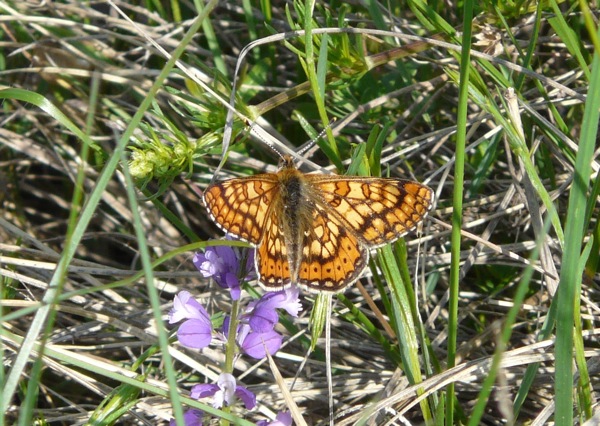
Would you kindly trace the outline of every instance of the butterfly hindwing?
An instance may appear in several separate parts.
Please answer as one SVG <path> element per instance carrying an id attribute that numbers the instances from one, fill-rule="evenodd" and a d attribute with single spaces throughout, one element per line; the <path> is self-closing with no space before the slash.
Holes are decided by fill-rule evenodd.
<path id="1" fill-rule="evenodd" d="M 336 215 L 332 215 L 329 208 L 317 204 L 313 212 L 313 221 L 309 231 L 305 236 L 302 250 L 302 254 L 298 272 L 298 285 L 314 290 L 333 292 L 339 292 L 360 277 L 368 262 L 369 254 L 368 250 Z"/>
<path id="2" fill-rule="evenodd" d="M 290 275 L 290 268 L 288 262 L 288 255 L 284 235 L 276 214 L 270 214 L 266 220 L 264 230 L 264 235 L 259 246 L 257 247 L 256 258 L 256 266 L 259 282 L 265 287 L 273 289 L 279 289 L 291 284 Z"/>

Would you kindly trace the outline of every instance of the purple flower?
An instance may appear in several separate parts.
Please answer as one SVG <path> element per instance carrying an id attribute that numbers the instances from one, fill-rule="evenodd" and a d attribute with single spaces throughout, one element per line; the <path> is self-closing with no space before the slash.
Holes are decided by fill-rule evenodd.
<path id="1" fill-rule="evenodd" d="M 200 410 L 194 409 L 190 409 L 184 413 L 184 422 L 185 426 L 202 426 L 202 418 L 204 413 Z M 171 419 L 169 425 L 172 426 L 176 426 L 176 422 L 175 419 Z"/>
<path id="2" fill-rule="evenodd" d="M 273 355 L 280 349 L 283 341 L 283 336 L 272 330 L 265 333 L 256 332 L 252 331 L 251 327 L 247 324 L 238 324 L 236 337 L 236 341 L 242 353 L 246 354 L 256 359 L 262 359 L 266 357 L 266 352 Z M 230 318 L 226 317 L 224 321 L 222 331 L 225 342 L 227 339 L 229 329 Z"/>
<path id="3" fill-rule="evenodd" d="M 190 348 L 201 349 L 209 345 L 212 339 L 212 324 L 208 314 L 198 301 L 191 297 L 190 293 L 186 291 L 182 291 L 175 297 L 173 307 L 168 315 L 170 325 L 185 319 L 187 320 L 179 327 L 177 334 L 179 341 L 182 345 Z"/>
<path id="4" fill-rule="evenodd" d="M 273 330 L 265 333 L 251 332 L 245 336 L 240 345 L 242 352 L 253 358 L 258 359 L 265 358 L 267 351 L 270 355 L 274 355 L 281 347 L 283 338 L 280 334 Z"/>
<path id="5" fill-rule="evenodd" d="M 292 426 L 292 417 L 290 411 L 285 411 L 277 414 L 276 419 L 272 421 L 262 420 L 256 423 L 257 426 Z"/>
<path id="6" fill-rule="evenodd" d="M 238 300 L 241 294 L 240 281 L 240 261 L 242 256 L 231 247 L 227 246 L 213 246 L 206 248 L 205 253 L 195 253 L 193 260 L 194 264 L 204 277 L 212 277 L 220 287 L 230 289 L 231 295 L 233 300 Z M 249 252 L 245 271 L 252 271 L 246 275 L 245 279 L 250 279 L 253 274 L 254 268 L 254 249 Z"/>
<path id="7" fill-rule="evenodd" d="M 283 309 L 287 311 L 290 316 L 297 317 L 299 312 L 302 308 L 298 298 L 299 294 L 298 288 L 294 286 L 281 291 L 275 292 L 271 292 L 264 294 L 262 298 L 257 301 L 250 304 L 246 316 L 253 331 L 261 333 L 267 332 L 273 329 L 279 318 L 276 309 Z"/>
<path id="8" fill-rule="evenodd" d="M 173 307 L 168 314 L 169 322 L 171 324 L 181 321 L 183 319 L 189 319 L 193 318 L 200 319 L 208 318 L 208 314 L 198 301 L 194 299 L 188 291 L 181 291 L 174 299 Z"/>
<path id="9" fill-rule="evenodd" d="M 214 397 L 212 405 L 216 408 L 220 408 L 224 404 L 228 406 L 232 405 L 236 397 L 241 399 L 247 409 L 253 409 L 256 405 L 256 399 L 255 395 L 244 387 L 236 385 L 236 380 L 233 375 L 226 373 L 221 373 L 216 384 L 200 384 L 193 387 L 191 391 L 191 398 L 198 399 L 209 397 Z"/>

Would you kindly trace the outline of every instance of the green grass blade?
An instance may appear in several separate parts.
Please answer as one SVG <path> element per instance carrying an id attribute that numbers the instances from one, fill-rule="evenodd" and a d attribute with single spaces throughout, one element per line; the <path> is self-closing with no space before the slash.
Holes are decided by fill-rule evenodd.
<path id="1" fill-rule="evenodd" d="M 461 233 L 463 218 L 464 175 L 465 171 L 465 152 L 467 132 L 467 124 L 470 65 L 470 57 L 473 9 L 474 5 L 472 1 L 466 1 L 463 8 L 464 18 L 464 30 L 462 38 L 462 49 L 460 63 L 459 97 L 457 115 L 457 125 L 454 172 L 454 186 L 452 198 L 453 213 L 452 218 L 450 282 L 450 290 L 448 328 L 447 368 L 452 368 L 455 364 L 456 351 L 457 347 L 458 301 L 460 278 L 460 269 Z M 446 422 L 453 423 L 455 411 L 454 403 L 455 399 L 454 383 L 447 386 L 446 411 Z"/>
<path id="2" fill-rule="evenodd" d="M 570 191 L 565 228 L 565 241 L 562 268 L 560 274 L 560 282 L 557 294 L 558 312 L 556 334 L 556 353 L 555 394 L 556 412 L 555 421 L 558 426 L 573 424 L 573 372 L 571 367 L 573 359 L 573 348 L 574 316 L 575 300 L 579 298 L 577 289 L 581 282 L 581 278 L 579 265 L 584 233 L 587 227 L 586 218 L 587 202 L 596 202 L 587 198 L 591 172 L 591 162 L 597 139 L 600 105 L 600 59 L 599 52 L 595 52 L 591 68 L 592 72 L 588 94 L 586 101 L 581 135 L 576 160 L 573 183 Z"/>

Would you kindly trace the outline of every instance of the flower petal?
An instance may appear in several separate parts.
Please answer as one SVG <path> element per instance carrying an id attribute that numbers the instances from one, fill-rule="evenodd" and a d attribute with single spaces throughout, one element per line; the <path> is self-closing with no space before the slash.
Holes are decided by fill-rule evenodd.
<path id="1" fill-rule="evenodd" d="M 265 348 L 271 356 L 278 351 L 282 344 L 283 337 L 275 331 L 271 331 L 266 333 L 256 333 L 256 332 L 248 334 L 241 346 L 242 352 L 256 359 L 261 359 L 266 357 L 266 353 Z"/>
<path id="2" fill-rule="evenodd" d="M 201 349 L 208 346 L 212 339 L 212 327 L 204 321 L 196 319 L 189 319 L 182 324 L 179 328 L 177 334 L 179 342 L 184 346 L 190 348 Z"/>
<path id="3" fill-rule="evenodd" d="M 223 398 L 227 405 L 231 405 L 234 401 L 234 397 L 236 386 L 236 380 L 234 376 L 228 373 L 221 373 L 217 381 L 217 384 L 223 393 Z"/>
<path id="4" fill-rule="evenodd" d="M 181 321 L 183 319 L 187 318 L 186 315 L 185 305 L 187 300 L 192 296 L 188 291 L 182 291 L 176 295 L 173 302 L 173 308 L 169 312 L 168 316 L 170 325 L 171 324 Z"/>
<path id="5" fill-rule="evenodd" d="M 251 392 L 243 386 L 237 386 L 235 391 L 235 395 L 244 403 L 245 407 L 249 410 L 253 409 L 256 405 L 256 396 Z"/>
<path id="6" fill-rule="evenodd" d="M 202 275 L 202 276 L 206 278 L 211 277 L 218 272 L 218 267 L 211 262 L 207 257 L 205 253 L 196 253 L 193 258 L 193 262 L 196 267 Z"/>
<path id="7" fill-rule="evenodd" d="M 190 409 L 185 412 L 183 417 L 185 426 L 202 426 L 203 411 L 196 409 Z M 175 419 L 171 419 L 169 425 L 172 426 L 176 426 L 176 422 Z"/>
<path id="8" fill-rule="evenodd" d="M 199 399 L 214 396 L 220 389 L 218 385 L 214 384 L 199 384 L 192 387 L 190 397 L 193 399 Z"/>
<path id="9" fill-rule="evenodd" d="M 175 297 L 173 307 L 169 313 L 169 323 L 175 323 L 180 321 L 183 319 L 190 319 L 194 318 L 203 321 L 208 324 L 210 323 L 210 318 L 203 306 L 186 291 L 182 291 Z"/>
<path id="10" fill-rule="evenodd" d="M 273 330 L 279 319 L 279 316 L 275 310 L 267 307 L 262 307 L 258 304 L 250 316 L 248 323 L 253 331 L 260 333 L 265 333 Z"/>
<path id="11" fill-rule="evenodd" d="M 294 317 L 298 317 L 298 313 L 302 310 L 302 307 L 299 298 L 299 288 L 295 285 L 284 290 L 286 296 L 285 301 L 280 308 L 284 309 L 290 315 Z"/>

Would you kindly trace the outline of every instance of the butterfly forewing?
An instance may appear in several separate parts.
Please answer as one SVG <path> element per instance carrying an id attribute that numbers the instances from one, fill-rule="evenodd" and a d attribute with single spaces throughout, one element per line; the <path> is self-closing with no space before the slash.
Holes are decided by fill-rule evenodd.
<path id="1" fill-rule="evenodd" d="M 263 237 L 267 216 L 274 197 L 278 195 L 276 174 L 263 174 L 245 178 L 228 180 L 212 184 L 204 191 L 204 202 L 212 219 L 227 232 L 253 244 L 257 245 Z"/>
<path id="2" fill-rule="evenodd" d="M 307 179 L 318 191 L 325 202 L 344 222 L 361 240 L 365 244 L 372 248 L 380 246 L 394 241 L 414 228 L 423 218 L 432 207 L 433 197 L 433 191 L 428 187 L 416 182 L 399 179 L 387 179 L 379 178 L 311 175 L 306 175 Z"/>

